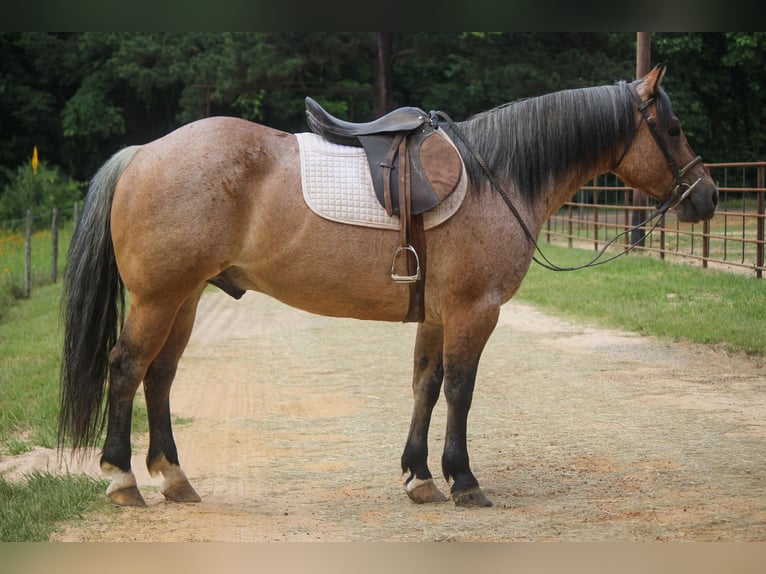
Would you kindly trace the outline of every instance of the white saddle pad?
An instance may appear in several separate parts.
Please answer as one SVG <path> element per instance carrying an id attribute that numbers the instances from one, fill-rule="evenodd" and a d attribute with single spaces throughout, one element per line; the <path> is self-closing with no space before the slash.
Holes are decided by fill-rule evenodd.
<path id="1" fill-rule="evenodd" d="M 300 152 L 302 187 L 304 199 L 311 210 L 322 217 L 332 221 L 361 226 L 396 230 L 400 229 L 399 216 L 389 217 L 378 201 L 374 191 L 366 155 L 362 148 L 334 144 L 313 133 L 297 133 Z M 467 177 L 464 166 L 459 186 L 447 199 L 434 209 L 423 214 L 425 230 L 435 227 L 451 217 L 459 208 L 465 196 L 467 187 Z M 436 133 L 445 138 L 454 146 L 451 140 L 441 130 Z"/>

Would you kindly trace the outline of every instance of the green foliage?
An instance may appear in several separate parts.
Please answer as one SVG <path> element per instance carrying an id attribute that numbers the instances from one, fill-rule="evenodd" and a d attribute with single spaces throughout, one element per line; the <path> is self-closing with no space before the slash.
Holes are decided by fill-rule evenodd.
<path id="1" fill-rule="evenodd" d="M 26 210 L 31 210 L 34 216 L 44 213 L 50 214 L 54 207 L 60 211 L 71 210 L 74 203 L 82 198 L 82 190 L 81 185 L 61 173 L 60 169 L 40 160 L 36 174 L 28 162 L 18 167 L 15 173 L 6 173 L 8 181 L 0 193 L 0 226 L 13 230 L 22 229 L 25 225 Z M 34 222 L 35 228 L 50 227 L 50 219 L 35 217 Z"/>
<path id="2" fill-rule="evenodd" d="M 58 476 L 47 473 L 36 472 L 27 475 L 23 483 L 12 483 L 0 476 L 0 542 L 46 542 L 59 522 L 82 516 L 88 511 L 101 506 L 107 481 L 99 480 L 83 475 L 70 475 Z"/>
<path id="3" fill-rule="evenodd" d="M 116 135 L 121 135 L 125 133 L 125 124 L 121 110 L 109 102 L 106 97 L 105 91 L 98 78 L 92 77 L 86 80 L 73 96 L 66 104 L 62 113 L 62 121 L 63 135 L 68 138 L 83 139 L 94 138 L 101 139 Z"/>
<path id="4" fill-rule="evenodd" d="M 762 89 L 766 82 L 766 32 L 730 32 L 726 33 L 663 33 L 654 35 L 655 61 L 669 60 L 669 70 L 664 84 L 673 101 L 677 113 L 684 123 L 684 130 L 695 150 L 709 162 L 742 161 L 761 161 L 766 159 L 766 92 Z"/>
<path id="5" fill-rule="evenodd" d="M 610 83 L 634 76 L 636 33 L 594 33 L 450 32 L 390 33 L 389 59 L 378 68 L 378 33 L 363 32 L 151 33 L 78 32 L 68 33 L 0 33 L 0 125 L 4 128 L 0 148 L 0 166 L 16 166 L 25 161 L 33 144 L 48 151 L 47 159 L 82 181 L 90 177 L 108 156 L 124 145 L 143 143 L 208 114 L 241 116 L 286 131 L 306 130 L 303 98 L 311 96 L 345 119 L 365 121 L 374 117 L 380 71 L 389 71 L 387 106 L 412 105 L 445 111 L 457 120 L 507 102 L 560 89 Z M 762 32 L 696 33 L 653 33 L 652 60 L 670 62 L 666 85 L 694 149 L 708 161 L 762 160 L 766 155 L 766 94 L 766 34 Z"/>

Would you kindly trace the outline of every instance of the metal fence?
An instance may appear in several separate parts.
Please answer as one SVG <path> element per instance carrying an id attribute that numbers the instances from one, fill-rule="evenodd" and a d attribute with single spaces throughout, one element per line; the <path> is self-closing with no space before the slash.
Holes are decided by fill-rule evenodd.
<path id="1" fill-rule="evenodd" d="M 706 164 L 719 187 L 720 199 L 716 215 L 709 221 L 694 224 L 680 223 L 672 212 L 665 215 L 653 233 L 647 235 L 636 249 L 672 261 L 699 263 L 703 268 L 711 267 L 751 274 L 760 279 L 764 276 L 764 204 L 766 196 L 766 161 Z M 605 174 L 590 182 L 548 220 L 542 236 L 551 243 L 599 249 L 616 235 L 629 229 L 634 221 L 640 221 L 650 214 L 655 206 L 647 204 L 644 196 L 627 187 L 613 174 Z M 626 235 L 614 249 L 622 249 L 630 243 L 630 233 Z"/>

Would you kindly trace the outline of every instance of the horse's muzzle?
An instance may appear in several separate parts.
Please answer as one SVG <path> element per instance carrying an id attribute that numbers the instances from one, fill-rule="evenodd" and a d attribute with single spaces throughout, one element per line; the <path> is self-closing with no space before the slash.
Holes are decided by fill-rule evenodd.
<path id="1" fill-rule="evenodd" d="M 676 209 L 678 220 L 682 222 L 694 223 L 710 219 L 714 216 L 716 208 L 718 204 L 718 190 L 713 181 L 709 180 L 700 182 L 689 196 L 679 203 Z"/>

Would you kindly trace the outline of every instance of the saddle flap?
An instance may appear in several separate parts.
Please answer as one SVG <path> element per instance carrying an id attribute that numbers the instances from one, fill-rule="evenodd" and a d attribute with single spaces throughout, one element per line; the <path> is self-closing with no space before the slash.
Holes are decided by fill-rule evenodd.
<path id="1" fill-rule="evenodd" d="M 463 166 L 462 158 L 452 144 L 444 137 L 440 137 L 443 132 L 435 132 L 425 139 L 420 146 L 419 154 L 413 156 L 414 167 L 416 171 L 422 171 L 425 180 L 429 182 L 433 192 L 440 203 L 455 191 L 462 178 Z"/>
<path id="2" fill-rule="evenodd" d="M 432 210 L 448 197 L 459 185 L 463 171 L 462 159 L 454 147 L 441 132 L 428 128 L 409 135 L 408 140 L 410 162 L 411 212 L 414 216 Z M 398 187 L 400 164 L 398 153 L 390 170 L 386 168 L 386 158 L 392 145 L 393 137 L 389 134 L 375 134 L 359 137 L 368 159 L 374 190 L 381 205 L 386 206 L 384 191 L 385 183 L 383 178 L 390 177 L 392 214 L 399 215 Z"/>

